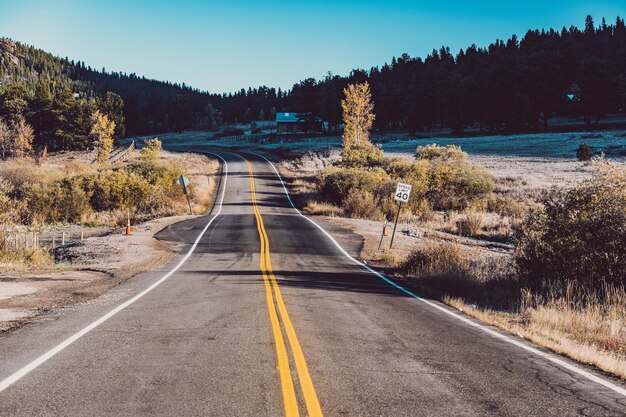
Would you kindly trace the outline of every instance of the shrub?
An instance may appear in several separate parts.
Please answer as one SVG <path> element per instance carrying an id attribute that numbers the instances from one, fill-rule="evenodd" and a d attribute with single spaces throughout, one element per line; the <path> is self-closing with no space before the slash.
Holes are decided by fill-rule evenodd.
<path id="1" fill-rule="evenodd" d="M 328 168 L 321 173 L 318 179 L 318 185 L 320 193 L 330 202 L 342 207 L 344 200 L 352 190 L 365 191 L 372 193 L 378 188 L 390 180 L 390 178 L 386 172 L 380 168 L 364 169 L 366 168 L 347 168 L 343 169 L 337 168 Z"/>
<path id="2" fill-rule="evenodd" d="M 151 185 L 159 187 L 169 195 L 180 195 L 181 189 L 178 184 L 178 178 L 184 173 L 181 169 L 175 166 L 161 164 L 155 161 L 147 160 L 143 160 L 132 164 L 128 167 L 128 171 L 136 174 L 148 181 Z"/>
<path id="3" fill-rule="evenodd" d="M 428 178 L 429 162 L 423 160 L 413 161 L 407 158 L 385 158 L 384 161 L 383 167 L 388 174 L 394 178 L 411 179 L 417 179 L 426 182 Z"/>
<path id="4" fill-rule="evenodd" d="M 28 185 L 34 183 L 44 183 L 61 177 L 58 171 L 39 167 L 31 160 L 25 159 L 13 159 L 8 161 L 4 161 L 0 163 L 0 178 L 6 181 L 7 188 L 6 193 L 13 199 L 20 200 L 24 200 L 24 192 Z"/>
<path id="5" fill-rule="evenodd" d="M 81 186 L 77 178 L 69 178 L 61 181 L 58 185 L 56 196 L 55 206 L 58 218 L 53 222 L 78 222 L 91 211 L 90 200 L 90 196 Z"/>
<path id="6" fill-rule="evenodd" d="M 30 223 L 48 223 L 71 222 L 78 222 L 91 211 L 90 200 L 90 194 L 82 188 L 79 178 L 73 177 L 50 183 L 32 183 L 25 191 L 25 199 L 27 203 L 27 208 L 26 221 Z"/>
<path id="7" fill-rule="evenodd" d="M 426 160 L 461 161 L 466 161 L 468 156 L 459 146 L 451 145 L 442 146 L 434 144 L 423 146 L 418 146 L 416 149 L 415 158 L 418 160 Z"/>
<path id="8" fill-rule="evenodd" d="M 487 307 L 515 311 L 519 305 L 521 292 L 514 266 L 504 258 L 498 258 L 483 256 L 450 242 L 427 242 L 417 244 L 405 261 L 400 266 L 400 271 L 417 280 L 421 290 L 429 292 L 438 297 L 452 296 L 461 298 L 468 303 L 476 303 Z"/>
<path id="9" fill-rule="evenodd" d="M 469 202 L 473 199 L 480 197 L 492 192 L 494 188 L 494 182 L 493 177 L 482 167 L 477 165 L 461 164 L 459 169 L 451 184 L 455 194 L 460 199 Z"/>
<path id="10" fill-rule="evenodd" d="M 8 196 L 11 190 L 11 186 L 9 182 L 1 178 L 0 179 L 0 248 L 3 248 L 11 225 L 20 219 L 25 208 L 25 202 L 12 199 Z"/>
<path id="11" fill-rule="evenodd" d="M 162 142 L 157 138 L 152 139 L 148 139 L 144 141 L 145 146 L 141 149 L 141 155 L 147 160 L 156 161 L 159 159 L 162 148 Z"/>
<path id="12" fill-rule="evenodd" d="M 456 224 L 458 234 L 462 236 L 477 236 L 481 230 L 483 223 L 482 213 L 477 212 L 473 211 L 469 211 L 461 218 L 457 219 Z"/>
<path id="13" fill-rule="evenodd" d="M 304 208 L 303 212 L 310 215 L 335 216 L 343 216 L 343 210 L 336 206 L 328 203 L 313 201 L 309 201 Z"/>
<path id="14" fill-rule="evenodd" d="M 580 161 L 588 161 L 592 159 L 593 155 L 593 151 L 591 147 L 584 143 L 581 143 L 579 147 L 576 152 L 577 159 Z"/>
<path id="15" fill-rule="evenodd" d="M 370 219 L 375 220 L 379 220 L 382 218 L 382 214 L 371 192 L 352 189 L 344 200 L 343 207 L 345 213 L 348 217 Z"/>
<path id="16" fill-rule="evenodd" d="M 623 287 L 626 283 L 626 203 L 626 170 L 606 163 L 597 166 L 593 177 L 568 190 L 552 190 L 542 200 L 544 208 L 532 210 L 516 232 L 517 245 L 516 260 L 526 286 L 539 292 L 552 291 L 562 291 L 568 281 L 575 281 L 588 291 L 598 291 L 606 283 L 613 286 Z"/>
<path id="17" fill-rule="evenodd" d="M 442 243 L 431 243 L 429 244 L 420 244 L 409 254 L 407 258 L 402 264 L 400 268 L 405 273 L 421 277 L 461 276 L 466 277 L 469 264 L 467 261 L 468 255 L 466 251 L 456 244 L 446 242 Z"/>
<path id="18" fill-rule="evenodd" d="M 427 196 L 433 207 L 444 210 L 457 209 L 465 209 L 472 200 L 482 198 L 493 191 L 494 185 L 494 179 L 483 167 L 462 162 L 451 162 L 447 160 L 432 162 L 429 174 L 429 188 Z"/>
<path id="19" fill-rule="evenodd" d="M 528 204 L 521 203 L 508 196 L 497 195 L 495 196 L 490 196 L 486 201 L 486 210 L 490 212 L 496 213 L 502 216 L 507 216 L 516 219 L 523 217 L 527 210 Z"/>
<path id="20" fill-rule="evenodd" d="M 381 166 L 383 159 L 383 153 L 381 149 L 368 143 L 369 144 L 358 146 L 351 146 L 343 149 L 339 163 L 340 166 L 347 167 L 372 167 Z"/>
<path id="21" fill-rule="evenodd" d="M 464 210 L 475 200 L 482 199 L 494 190 L 494 179 L 484 168 L 466 162 L 467 156 L 458 146 L 445 146 L 430 145 L 418 148 L 419 160 L 413 161 L 403 158 L 382 158 L 382 151 L 374 147 L 349 147 L 344 150 L 344 156 L 340 166 L 323 171 L 318 179 L 318 192 L 326 201 L 343 208 L 345 198 L 352 189 L 371 193 L 374 201 L 386 217 L 392 218 L 397 208 L 391 196 L 398 182 L 408 183 L 413 187 L 408 205 L 412 214 L 423 213 L 424 203 L 435 210 Z"/>

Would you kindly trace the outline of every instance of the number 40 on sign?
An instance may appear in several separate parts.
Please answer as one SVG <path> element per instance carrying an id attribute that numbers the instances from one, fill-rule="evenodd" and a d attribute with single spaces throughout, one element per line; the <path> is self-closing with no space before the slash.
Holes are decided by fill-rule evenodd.
<path id="1" fill-rule="evenodd" d="M 394 200 L 399 202 L 402 203 L 407 203 L 409 199 L 412 187 L 410 184 L 398 183 L 394 196 Z"/>
<path id="2" fill-rule="evenodd" d="M 393 245 L 394 238 L 402 203 L 408 203 L 410 195 L 412 186 L 410 184 L 398 183 L 396 190 L 394 194 L 394 200 L 398 202 L 398 210 L 396 216 L 390 244 L 389 249 L 391 249 Z"/>

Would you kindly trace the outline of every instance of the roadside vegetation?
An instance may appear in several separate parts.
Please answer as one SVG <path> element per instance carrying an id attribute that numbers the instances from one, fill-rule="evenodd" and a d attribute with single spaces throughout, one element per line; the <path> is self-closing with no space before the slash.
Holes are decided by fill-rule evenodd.
<path id="1" fill-rule="evenodd" d="M 392 266 L 396 274 L 414 282 L 422 291 L 439 298 L 469 314 L 504 328 L 556 351 L 626 378 L 626 252 L 624 248 L 626 201 L 626 170 L 598 160 L 594 177 L 570 189 L 552 189 L 544 195 L 539 206 L 534 207 L 515 229 L 515 253 L 511 256 L 485 256 L 452 243 L 423 242 L 416 244 L 406 259 L 396 260 Z"/>
<path id="2" fill-rule="evenodd" d="M 428 238 L 425 232 L 404 252 L 387 251 L 364 253 L 369 262 L 387 268 L 389 272 L 425 294 L 439 299 L 477 318 L 499 326 L 558 352 L 626 378 L 626 222 L 626 168 L 593 156 L 587 147 L 580 147 L 577 157 L 593 168 L 592 177 L 569 187 L 556 187 L 532 194 L 520 192 L 512 181 L 494 179 L 483 167 L 469 162 L 467 154 L 458 147 L 430 145 L 418 147 L 413 158 L 389 158 L 361 132 L 359 141 L 354 141 L 355 129 L 346 129 L 341 159 L 309 181 L 299 179 L 294 184 L 305 213 L 381 221 L 394 219 L 397 209 L 392 194 L 398 181 L 412 184 L 411 200 L 402 209 L 401 222 L 426 231 L 433 230 L 450 234 L 447 240 Z M 347 90 L 343 108 L 346 126 L 352 123 L 349 116 L 359 109 L 372 112 L 372 107 L 361 104 L 371 100 L 366 84 Z M 511 250 L 496 252 L 465 245 L 452 235 L 508 244 Z M 354 120 L 366 120 L 362 114 Z"/>
<path id="3" fill-rule="evenodd" d="M 141 151 L 127 162 L 111 164 L 107 160 L 98 162 L 104 154 L 101 146 L 80 161 L 61 164 L 38 164 L 31 158 L 13 158 L 0 162 L 0 263 L 7 265 L 47 266 L 51 264 L 52 255 L 47 248 L 43 249 L 31 243 L 16 246 L 14 235 L 16 230 L 41 231 L 53 226 L 76 224 L 85 227 L 97 227 L 114 228 L 125 225 L 128 219 L 134 224 L 156 218 L 187 213 L 187 203 L 178 181 L 179 175 L 189 175 L 182 159 L 178 158 L 161 158 L 161 142 L 157 139 L 147 140 Z M 208 207 L 210 195 L 204 190 L 197 191 L 193 182 L 188 189 L 192 203 L 199 211 Z M 108 133 L 100 138 L 106 141 Z M 103 119 L 95 117 L 97 124 Z"/>
<path id="4" fill-rule="evenodd" d="M 391 197 L 397 183 L 402 182 L 412 185 L 411 199 L 402 212 L 403 219 L 428 222 L 437 229 L 478 237 L 490 231 L 483 218 L 489 213 L 518 219 L 526 208 L 506 193 L 494 194 L 495 180 L 483 167 L 468 162 L 467 154 L 456 146 L 429 145 L 417 147 L 414 159 L 385 157 L 381 149 L 369 141 L 369 132 L 374 118 L 369 87 L 367 83 L 346 88 L 346 99 L 342 102 L 346 128 L 343 135 L 343 149 L 340 160 L 332 166 L 321 171 L 313 183 L 308 186 L 308 192 L 303 203 L 306 212 L 313 214 L 324 212 L 341 213 L 347 217 L 377 220 L 392 220 L 397 210 L 397 206 Z"/>

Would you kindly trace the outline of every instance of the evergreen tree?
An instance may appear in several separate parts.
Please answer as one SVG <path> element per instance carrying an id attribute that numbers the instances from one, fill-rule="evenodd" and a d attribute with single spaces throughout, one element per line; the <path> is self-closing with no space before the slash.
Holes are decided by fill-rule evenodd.
<path id="1" fill-rule="evenodd" d="M 11 84 L 5 88 L 0 98 L 0 117 L 3 117 L 6 123 L 13 129 L 17 128 L 20 122 L 24 120 L 24 115 L 27 104 L 25 97 L 25 88 L 23 85 L 15 84 Z"/>
<path id="2" fill-rule="evenodd" d="M 27 116 L 27 120 L 34 130 L 36 134 L 35 141 L 36 146 L 41 147 L 51 142 L 53 137 L 53 128 L 55 120 L 52 110 L 52 98 L 48 86 L 41 82 L 37 84 L 34 96 L 28 105 L 29 109 Z"/>
<path id="3" fill-rule="evenodd" d="M 590 35 L 595 33 L 595 28 L 594 21 L 592 17 L 593 16 L 588 15 L 585 20 L 585 34 Z"/>

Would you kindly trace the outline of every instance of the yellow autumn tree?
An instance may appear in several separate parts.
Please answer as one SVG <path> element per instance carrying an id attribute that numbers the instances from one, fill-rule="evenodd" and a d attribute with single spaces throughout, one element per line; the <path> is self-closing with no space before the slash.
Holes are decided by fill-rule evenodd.
<path id="1" fill-rule="evenodd" d="M 33 149 L 32 145 L 34 138 L 34 131 L 32 127 L 23 120 L 20 120 L 17 125 L 14 132 L 14 137 L 12 147 L 12 151 L 13 155 L 19 158 L 27 157 L 32 155 Z"/>
<path id="2" fill-rule="evenodd" d="M 369 131 L 371 130 L 375 117 L 373 110 L 374 106 L 371 97 L 369 83 L 365 82 L 360 84 L 352 84 L 344 89 L 345 98 L 341 102 L 343 113 L 344 128 L 343 137 L 343 144 L 344 148 L 355 146 L 361 146 L 369 144 Z"/>
<path id="3" fill-rule="evenodd" d="M 96 160 L 101 163 L 105 162 L 109 159 L 113 146 L 113 136 L 115 129 L 115 122 L 110 120 L 107 115 L 103 114 L 99 111 L 95 111 L 92 115 L 91 119 L 92 125 L 90 133 L 90 137 L 97 151 Z"/>
<path id="4" fill-rule="evenodd" d="M 382 151 L 371 143 L 369 139 L 369 133 L 373 125 L 375 118 L 373 111 L 374 105 L 372 101 L 370 88 L 368 82 L 358 84 L 352 84 L 344 89 L 345 98 L 341 102 L 343 113 L 344 131 L 342 137 L 343 141 L 342 164 L 348 166 L 377 165 L 382 159 Z"/>
<path id="5" fill-rule="evenodd" d="M 141 149 L 141 154 L 144 159 L 152 161 L 156 161 L 159 159 L 162 148 L 162 142 L 157 138 L 149 139 L 144 142 L 145 146 Z"/>

